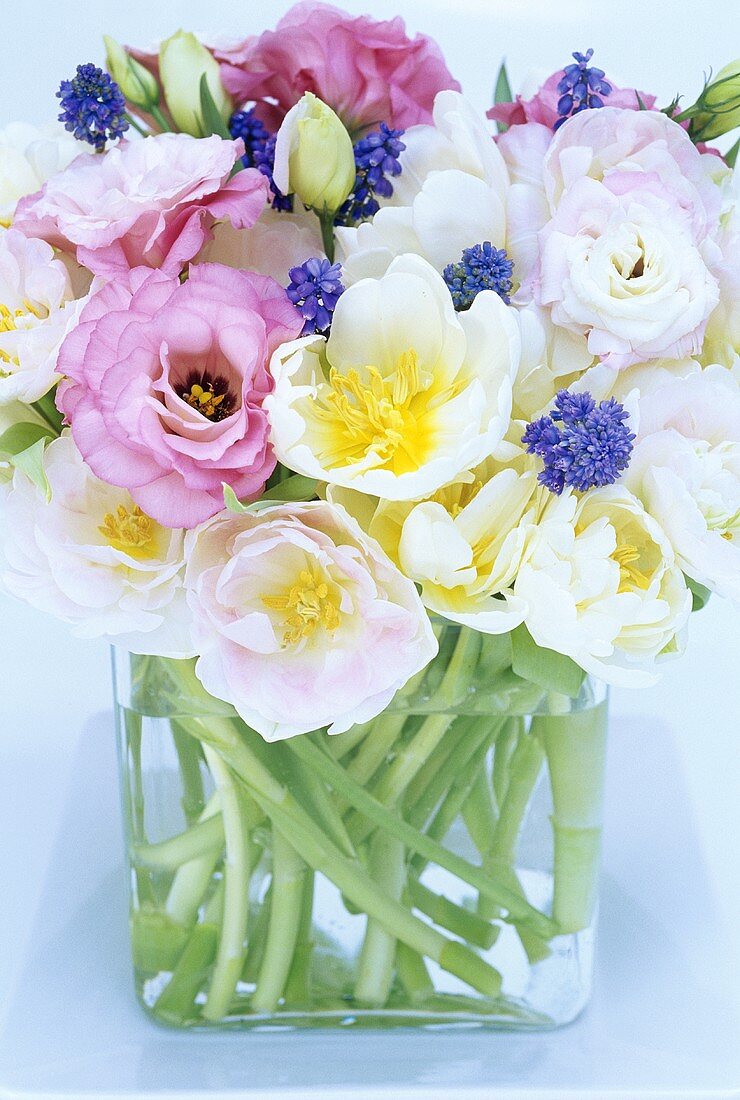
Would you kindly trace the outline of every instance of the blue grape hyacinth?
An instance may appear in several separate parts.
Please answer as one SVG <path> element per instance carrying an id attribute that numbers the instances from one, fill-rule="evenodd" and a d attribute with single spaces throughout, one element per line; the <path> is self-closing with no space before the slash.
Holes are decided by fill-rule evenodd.
<path id="1" fill-rule="evenodd" d="M 341 281 L 342 271 L 340 263 L 332 263 L 327 259 L 314 257 L 291 269 L 289 273 L 291 281 L 286 290 L 288 297 L 304 318 L 304 325 L 301 335 L 328 334 L 337 300 L 346 289 Z"/>
<path id="2" fill-rule="evenodd" d="M 401 175 L 402 166 L 398 158 L 407 146 L 400 140 L 405 130 L 389 128 L 383 121 L 378 129 L 368 134 L 354 145 L 356 177 L 353 191 L 338 212 L 336 222 L 342 225 L 354 225 L 373 216 L 381 208 L 377 198 L 390 198 L 394 192 L 391 178 Z"/>
<path id="3" fill-rule="evenodd" d="M 572 54 L 576 64 L 567 65 L 557 88 L 560 97 L 557 107 L 559 117 L 554 126 L 555 131 L 569 118 L 583 110 L 604 107 L 604 99 L 613 91 L 612 85 L 606 80 L 604 71 L 596 67 L 588 67 L 594 51 L 591 47 L 585 54 L 578 52 Z"/>
<path id="4" fill-rule="evenodd" d="M 76 75 L 70 80 L 62 81 L 56 95 L 60 102 L 62 110 L 58 117 L 68 131 L 74 134 L 76 139 L 93 145 L 98 152 L 103 151 L 107 142 L 121 138 L 130 125 L 126 117 L 126 101 L 118 85 L 107 72 L 90 63 L 77 66 Z"/>
<path id="5" fill-rule="evenodd" d="M 559 495 L 567 485 L 581 492 L 615 483 L 629 464 L 635 437 L 627 425 L 628 414 L 621 403 L 612 398 L 597 404 L 589 393 L 572 393 L 563 389 L 556 395 L 554 411 L 528 424 L 522 439 L 528 452 L 542 459 L 544 466 L 537 479 L 552 492 Z"/>
<path id="6" fill-rule="evenodd" d="M 463 250 L 460 262 L 448 264 L 444 269 L 443 277 L 450 291 L 455 309 L 459 311 L 467 310 L 472 304 L 477 294 L 484 290 L 492 290 L 499 295 L 507 305 L 510 301 L 510 296 L 513 286 L 513 261 L 509 259 L 505 249 L 497 249 L 487 241 Z"/>

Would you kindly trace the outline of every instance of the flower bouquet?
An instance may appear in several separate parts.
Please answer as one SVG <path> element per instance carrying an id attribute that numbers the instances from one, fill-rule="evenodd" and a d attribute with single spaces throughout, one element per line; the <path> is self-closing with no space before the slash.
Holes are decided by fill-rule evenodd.
<path id="1" fill-rule="evenodd" d="M 403 27 L 304 1 L 265 34 L 214 47 L 180 30 L 151 54 L 106 40 L 107 71 L 87 63 L 61 84 L 58 132 L 15 124 L 0 132 L 0 446 L 3 584 L 13 594 L 112 644 L 126 837 L 131 876 L 131 938 L 137 995 L 154 1020 L 177 1026 L 470 1024 L 520 1028 L 553 1026 L 573 1019 L 588 999 L 597 897 L 608 685 L 645 686 L 683 648 L 689 616 L 714 591 L 740 600 L 740 220 L 734 157 L 707 144 L 740 123 L 740 63 L 719 71 L 691 107 L 617 84 L 581 52 L 529 96 L 513 96 L 503 67 L 488 116 L 465 100 L 434 42 Z"/>

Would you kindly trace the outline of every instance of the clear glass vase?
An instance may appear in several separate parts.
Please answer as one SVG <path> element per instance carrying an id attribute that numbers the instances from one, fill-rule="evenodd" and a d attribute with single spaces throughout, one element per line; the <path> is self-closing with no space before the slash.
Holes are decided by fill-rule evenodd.
<path id="1" fill-rule="evenodd" d="M 331 738 L 324 730 L 270 745 L 241 721 L 231 707 L 207 695 L 194 675 L 194 663 L 113 652 L 126 842 L 131 872 L 131 936 L 136 992 L 143 1007 L 157 1022 L 178 1027 L 301 1027 L 484 1026 L 498 1028 L 548 1028 L 569 1022 L 585 1007 L 591 984 L 602 814 L 607 702 L 604 685 L 585 677 L 566 694 L 552 691 L 513 673 L 510 641 L 447 624 L 439 626 L 440 654 L 374 721 Z"/>

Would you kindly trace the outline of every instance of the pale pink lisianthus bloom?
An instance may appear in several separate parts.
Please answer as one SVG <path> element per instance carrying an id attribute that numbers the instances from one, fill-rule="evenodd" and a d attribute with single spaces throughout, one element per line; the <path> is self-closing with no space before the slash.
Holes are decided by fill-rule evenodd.
<path id="1" fill-rule="evenodd" d="M 270 742 L 329 726 L 329 732 L 338 734 L 383 712 L 397 690 L 427 665 L 437 652 L 437 642 L 416 588 L 342 507 L 324 501 L 285 506 L 280 505 L 238 515 L 225 512 L 186 537 L 186 590 L 194 621 L 193 634 L 199 654 L 195 672 L 209 693 L 232 704 L 242 718 Z"/>
<path id="2" fill-rule="evenodd" d="M 230 485 L 239 498 L 253 498 L 260 493 L 276 462 L 268 442 L 268 420 L 261 404 L 273 385 L 266 365 L 277 346 L 299 334 L 303 321 L 281 287 L 270 278 L 211 264 L 193 266 L 187 281 L 139 267 L 127 279 L 111 282 L 91 298 L 75 328 L 62 345 L 57 368 L 66 378 L 59 390 L 58 405 L 67 418 L 80 451 L 98 478 L 129 490 L 134 501 L 151 517 L 165 526 L 191 528 L 223 508 L 223 482 Z"/>
<path id="3" fill-rule="evenodd" d="M 448 70 L 437 43 L 421 33 L 409 39 L 402 20 L 378 21 L 365 16 L 352 16 L 332 6 L 306 0 L 291 8 L 273 30 L 231 46 L 213 49 L 221 65 L 222 82 L 238 103 L 258 101 L 263 118 L 276 129 L 287 111 L 309 90 L 333 108 L 351 131 L 365 128 L 383 121 L 393 127 L 406 128 L 415 124 L 431 122 L 434 97 L 441 89 L 461 89 Z"/>
<path id="4" fill-rule="evenodd" d="M 176 275 L 210 238 L 217 219 L 228 218 L 237 229 L 253 226 L 266 204 L 269 189 L 265 177 L 253 168 L 230 174 L 244 151 L 242 140 L 226 141 L 217 136 L 199 139 L 183 134 L 167 133 L 121 143 L 102 156 L 80 158 L 48 181 L 39 192 L 20 200 L 13 225 L 28 236 L 40 237 L 61 250 L 75 253 L 77 260 L 95 274 L 114 278 L 137 266 L 155 267 Z"/>
<path id="5" fill-rule="evenodd" d="M 533 122 L 543 125 L 552 130 L 559 118 L 557 106 L 562 94 L 556 89 L 563 76 L 563 70 L 559 70 L 548 77 L 532 97 L 526 98 L 519 93 L 513 102 L 496 104 L 487 113 L 488 118 L 501 122 L 510 127 Z M 610 81 L 613 90 L 604 98 L 607 106 L 635 110 L 652 109 L 656 101 L 656 97 L 632 88 L 619 88 Z"/>

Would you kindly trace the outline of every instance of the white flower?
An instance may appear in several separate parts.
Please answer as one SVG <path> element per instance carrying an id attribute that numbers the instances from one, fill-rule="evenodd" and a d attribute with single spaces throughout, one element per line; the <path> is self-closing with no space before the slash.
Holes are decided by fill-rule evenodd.
<path id="1" fill-rule="evenodd" d="M 341 507 L 323 502 L 270 507 L 239 515 L 223 513 L 187 535 L 187 585 L 199 654 L 195 672 L 208 692 L 232 704 L 244 720 L 271 742 L 329 725 L 329 733 L 339 733 L 380 713 L 409 678 L 423 669 L 437 651 L 436 639 L 413 583 L 405 577 Z"/>
<path id="2" fill-rule="evenodd" d="M 547 506 L 514 585 L 515 595 L 527 603 L 526 624 L 536 644 L 566 654 L 588 672 L 619 686 L 643 686 L 655 681 L 652 665 L 659 654 L 677 651 L 679 635 L 691 611 L 691 596 L 675 563 L 671 546 L 661 528 L 632 494 L 619 485 L 588 492 L 580 499 L 568 489 Z"/>
<path id="3" fill-rule="evenodd" d="M 83 637 L 107 636 L 110 641 L 134 652 L 182 658 L 194 655 L 188 627 L 189 621 L 182 583 L 183 533 L 161 527 L 136 507 L 127 492 L 99 481 L 85 464 L 69 434 L 51 442 L 45 451 L 45 466 L 52 492 L 50 503 L 23 473 L 16 471 L 4 505 L 3 523 L 5 567 L 1 577 L 9 593 L 74 625 L 75 635 Z"/>
<path id="4" fill-rule="evenodd" d="M 526 421 L 530 421 L 547 411 L 559 389 L 569 388 L 578 380 L 590 377 L 595 360 L 581 336 L 553 324 L 546 310 L 532 302 L 517 311 L 522 341 L 521 360 L 513 391 L 514 413 Z M 526 129 L 523 125 L 512 129 Z"/>
<path id="5" fill-rule="evenodd" d="M 347 282 L 382 275 L 396 256 L 412 252 L 425 258 L 441 273 L 447 264 L 459 261 L 463 249 L 489 240 L 500 248 L 506 244 L 506 222 L 505 209 L 508 180 L 507 168 L 482 118 L 458 92 L 444 91 L 435 97 L 434 126 L 423 125 L 410 128 L 403 137 L 407 148 L 401 155 L 402 172 L 393 182 L 394 194 L 390 204 L 381 208 L 371 220 L 354 227 L 336 229 L 339 256 Z"/>
<path id="6" fill-rule="evenodd" d="M 684 378 L 674 379 L 642 398 L 639 405 L 639 432 L 626 480 L 651 514 L 660 522 L 672 544 L 680 566 L 689 577 L 721 594 L 740 602 L 740 387 L 731 373 L 718 364 Z"/>
<path id="7" fill-rule="evenodd" d="M 717 241 L 722 255 L 715 269 L 719 282 L 719 304 L 709 318 L 701 354 L 701 362 L 706 365 L 718 363 L 732 369 L 740 361 L 740 173 L 734 171 L 730 181 L 728 207 L 723 213 Z"/>
<path id="8" fill-rule="evenodd" d="M 0 225 L 10 226 L 19 198 L 37 192 L 50 177 L 68 166 L 79 155 L 94 155 L 89 152 L 89 147 L 77 141 L 56 123 L 40 129 L 24 122 L 14 122 L 0 130 Z"/>
<path id="9" fill-rule="evenodd" d="M 651 185 L 634 185 L 639 173 L 628 179 L 610 180 L 608 185 L 588 178 L 579 179 L 563 196 L 553 218 L 541 234 L 540 303 L 550 307 L 553 322 L 587 338 L 588 350 L 617 368 L 656 357 L 677 358 L 699 352 L 706 322 L 718 300 L 717 285 L 691 235 L 688 223 L 665 189 Z"/>
<path id="10" fill-rule="evenodd" d="M 521 285 L 521 298 L 529 300 L 531 279 L 536 270 L 539 255 L 538 232 L 546 224 L 551 214 L 544 187 L 544 159 L 553 137 L 550 128 L 534 122 L 526 125 L 515 125 L 499 137 L 497 146 L 503 157 L 508 170 L 510 185 L 506 193 L 507 230 L 506 239 L 507 252 L 514 263 L 514 276 Z"/>
<path id="11" fill-rule="evenodd" d="M 213 262 L 272 277 L 282 286 L 287 286 L 290 281 L 289 272 L 292 267 L 300 265 L 311 257 L 324 257 L 324 252 L 318 222 L 314 214 L 309 212 L 295 213 L 279 212 L 268 206 L 251 229 L 237 229 L 227 220 L 218 222 L 214 228 L 212 241 L 205 246 L 198 258 L 198 262 Z"/>
<path id="12" fill-rule="evenodd" d="M 467 313 L 456 314 L 446 285 L 430 265 L 416 255 L 397 258 L 382 278 L 363 280 L 347 289 L 337 303 L 329 339 L 310 337 L 284 344 L 274 355 L 270 366 L 276 388 L 263 402 L 271 423 L 271 438 L 279 460 L 296 472 L 391 500 L 421 499 L 476 465 L 495 450 L 508 428 L 511 406 L 511 383 L 518 366 L 520 339 L 514 313 L 491 290 L 480 293 Z"/>
<path id="13" fill-rule="evenodd" d="M 84 301 L 76 299 L 68 269 L 63 262 L 55 257 L 53 248 L 45 242 L 27 237 L 11 229 L 0 233 L 0 406 L 19 400 L 25 403 L 36 401 L 50 390 L 60 377 L 56 372 L 57 358 L 62 341 L 76 322 Z"/>
<path id="14" fill-rule="evenodd" d="M 538 486 L 532 463 L 526 461 L 523 468 L 501 468 L 489 460 L 465 481 L 459 481 L 438 491 L 432 499 L 412 506 L 402 526 L 398 548 L 398 558 L 405 573 L 421 585 L 423 601 L 428 608 L 451 620 L 487 633 L 506 633 L 523 622 L 527 604 L 513 593 L 514 581 L 536 524 L 539 501 L 547 491 Z"/>

